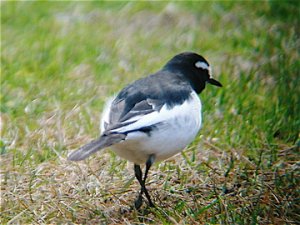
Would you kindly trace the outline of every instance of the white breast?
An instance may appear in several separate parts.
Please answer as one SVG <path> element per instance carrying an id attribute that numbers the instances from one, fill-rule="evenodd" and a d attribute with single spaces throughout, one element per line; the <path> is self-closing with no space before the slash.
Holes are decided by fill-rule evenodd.
<path id="1" fill-rule="evenodd" d="M 155 111 L 140 118 L 135 122 L 129 125 L 113 130 L 116 132 L 129 132 L 126 138 L 123 142 L 117 144 L 111 147 L 119 156 L 135 163 L 136 164 L 141 164 L 145 163 L 149 156 L 149 155 L 154 154 L 157 162 L 168 158 L 183 150 L 187 145 L 193 141 L 199 130 L 201 125 L 201 101 L 195 92 L 192 92 L 192 97 L 181 105 L 177 105 L 170 109 L 165 104 L 159 112 Z M 138 129 L 142 127 L 153 125 L 154 124 L 158 124 L 155 130 L 148 134 L 140 131 L 130 132 L 129 131 Z M 107 116 L 107 112 L 103 115 Z"/>

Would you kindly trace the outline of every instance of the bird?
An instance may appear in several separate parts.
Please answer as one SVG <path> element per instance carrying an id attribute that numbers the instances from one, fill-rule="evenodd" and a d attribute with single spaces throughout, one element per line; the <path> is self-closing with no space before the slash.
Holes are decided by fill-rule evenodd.
<path id="1" fill-rule="evenodd" d="M 149 207 L 155 207 L 150 195 L 146 187 L 146 180 L 150 169 L 154 162 L 159 162 L 169 158 L 180 152 L 194 140 L 200 130 L 202 122 L 202 106 L 201 101 L 198 95 L 205 89 L 207 83 L 215 86 L 222 87 L 220 82 L 212 78 L 210 65 L 204 57 L 194 52 L 182 52 L 173 57 L 157 72 L 143 78 L 138 79 L 125 87 L 113 98 L 109 100 L 104 108 L 100 124 L 101 130 L 100 136 L 73 152 L 68 156 L 68 160 L 75 161 L 83 160 L 99 150 L 109 147 L 119 156 L 133 163 L 135 176 L 139 183 L 141 188 L 133 206 L 137 209 L 140 209 L 144 201 L 143 195 L 145 195 Z M 141 165 L 145 165 L 145 173 L 142 172 Z"/>

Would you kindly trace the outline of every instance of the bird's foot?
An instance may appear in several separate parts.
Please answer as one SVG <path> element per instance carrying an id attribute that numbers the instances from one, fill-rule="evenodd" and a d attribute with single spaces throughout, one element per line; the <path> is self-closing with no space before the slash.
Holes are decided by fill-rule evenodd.
<path id="1" fill-rule="evenodd" d="M 136 210 L 140 209 L 143 203 L 143 198 L 141 192 L 136 200 L 134 206 L 135 204 L 135 209 L 138 209 Z"/>
<path id="2" fill-rule="evenodd" d="M 143 198 L 141 193 L 140 193 L 136 200 L 134 205 L 135 207 L 135 209 L 139 210 L 141 207 L 143 203 Z M 148 206 L 151 207 L 155 207 L 155 206 L 150 198 L 146 198 L 148 199 Z"/>

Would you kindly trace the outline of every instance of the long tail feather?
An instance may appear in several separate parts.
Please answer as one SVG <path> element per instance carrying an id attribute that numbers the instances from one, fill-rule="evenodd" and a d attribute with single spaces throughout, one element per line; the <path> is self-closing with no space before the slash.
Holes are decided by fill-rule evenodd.
<path id="1" fill-rule="evenodd" d="M 121 141 L 125 139 L 126 135 L 124 134 L 108 134 L 110 135 L 102 136 L 95 140 L 94 140 L 87 144 L 83 146 L 74 152 L 73 152 L 68 156 L 68 160 L 74 161 L 78 161 L 83 160 L 92 154 L 104 148 L 108 147 Z"/>

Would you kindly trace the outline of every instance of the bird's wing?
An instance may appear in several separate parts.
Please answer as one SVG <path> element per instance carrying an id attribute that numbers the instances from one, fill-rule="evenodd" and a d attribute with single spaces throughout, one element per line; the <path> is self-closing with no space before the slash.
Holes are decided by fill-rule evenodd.
<path id="1" fill-rule="evenodd" d="M 162 100 L 152 99 L 148 98 L 146 99 L 138 102 L 134 104 L 134 105 L 127 113 L 120 117 L 120 113 L 125 111 L 126 105 L 126 101 L 125 99 L 112 104 L 109 114 L 110 116 L 110 120 L 107 124 L 106 129 L 105 129 L 107 134 L 108 133 L 114 132 L 118 129 L 122 127 L 125 127 L 136 122 L 142 118 L 146 116 L 150 115 L 155 112 L 159 112 L 161 109 L 165 104 L 166 103 Z M 149 126 L 153 125 L 150 120 L 148 126 Z M 117 118 L 118 115 L 118 120 Z"/>
<path id="2" fill-rule="evenodd" d="M 130 111 L 128 115 L 132 115 L 132 117 L 129 117 L 128 120 L 121 122 L 115 126 L 110 128 L 109 133 L 118 134 L 126 134 L 139 131 L 150 135 L 152 131 L 160 127 L 161 129 L 171 121 L 173 122 L 186 120 L 188 122 L 190 119 L 190 115 L 200 115 L 201 103 L 196 93 L 192 92 L 187 100 L 181 103 L 174 105 L 170 106 L 166 103 L 159 102 L 159 106 L 157 103 L 147 104 L 153 108 L 151 109 L 146 108 L 145 110 L 139 111 L 135 114 L 136 113 Z M 151 102 L 151 99 L 147 99 L 146 102 Z M 195 121 L 199 121 L 196 118 Z"/>
<path id="3" fill-rule="evenodd" d="M 165 71 L 161 71 L 157 73 L 136 81 L 130 85 L 126 87 L 119 93 L 111 104 L 106 117 L 105 125 L 105 131 L 109 131 L 135 122 L 145 116 L 161 110 L 164 105 L 170 108 L 177 104 L 181 104 L 188 99 L 192 90 L 189 84 L 179 79 L 175 79 L 175 75 Z"/>

